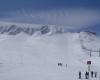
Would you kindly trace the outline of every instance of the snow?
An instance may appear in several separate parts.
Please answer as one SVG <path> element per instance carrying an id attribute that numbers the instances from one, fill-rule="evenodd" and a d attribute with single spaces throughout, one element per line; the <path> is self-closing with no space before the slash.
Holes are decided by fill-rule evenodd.
<path id="1" fill-rule="evenodd" d="M 78 72 L 81 71 L 82 71 L 82 77 L 85 78 L 84 75 L 87 70 L 86 60 L 91 60 L 92 62 L 91 69 L 98 72 L 98 76 L 96 79 L 94 78 L 90 80 L 99 80 L 100 78 L 99 69 L 100 71 L 100 58 L 97 56 L 92 56 L 90 59 L 90 57 L 82 47 L 82 46 L 80 39 L 80 35 L 81 37 L 81 38 L 84 42 L 85 45 L 89 43 L 85 43 L 84 39 L 89 40 L 90 43 L 93 41 L 83 37 L 86 36 L 89 38 L 89 35 L 84 33 L 72 33 L 68 32 L 70 33 L 56 34 L 49 35 L 51 34 L 41 35 L 36 35 L 40 33 L 36 33 L 35 35 L 29 36 L 23 33 L 17 34 L 19 35 L 14 36 L 3 34 L 0 35 L 0 80 L 78 80 Z M 96 37 L 91 36 L 93 37 L 93 39 L 99 40 L 94 42 L 97 44 L 100 44 L 98 43 L 99 41 L 100 39 Z M 62 66 L 58 66 L 58 63 L 62 63 L 63 64 Z M 86 45 L 84 46 L 88 47 L 90 46 Z M 99 49 L 98 45 L 97 46 L 98 50 Z M 67 68 L 66 66 L 67 63 Z M 84 80 L 86 79 L 82 79 Z"/>

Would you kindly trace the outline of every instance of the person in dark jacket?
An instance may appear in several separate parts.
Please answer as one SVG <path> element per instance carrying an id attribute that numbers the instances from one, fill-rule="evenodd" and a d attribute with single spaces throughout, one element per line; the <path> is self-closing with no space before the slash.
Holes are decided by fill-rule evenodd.
<path id="1" fill-rule="evenodd" d="M 85 78 L 87 79 L 87 71 L 85 74 Z"/>
<path id="2" fill-rule="evenodd" d="M 86 72 L 85 74 L 85 78 L 88 79 L 89 77 L 89 72 Z"/>
<path id="3" fill-rule="evenodd" d="M 89 80 L 89 72 L 87 72 L 87 76 Z"/>
<path id="4" fill-rule="evenodd" d="M 94 72 L 92 70 L 91 72 L 91 78 L 93 78 L 93 76 Z"/>
<path id="5" fill-rule="evenodd" d="M 81 79 L 81 72 L 79 72 L 79 79 Z"/>

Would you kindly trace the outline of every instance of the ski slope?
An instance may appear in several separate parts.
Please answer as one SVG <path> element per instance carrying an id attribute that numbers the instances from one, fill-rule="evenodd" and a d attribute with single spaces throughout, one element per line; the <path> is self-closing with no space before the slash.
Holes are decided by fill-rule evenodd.
<path id="1" fill-rule="evenodd" d="M 88 34 L 84 33 L 72 33 L 68 32 L 66 33 L 59 34 L 55 34 L 49 35 L 50 34 L 41 35 L 37 35 L 37 33 L 31 36 L 27 35 L 28 34 L 21 33 L 17 35 L 13 36 L 4 34 L 0 34 L 0 80 L 78 80 L 78 72 L 81 71 L 82 71 L 82 78 L 84 78 L 84 74 L 87 69 L 86 61 L 89 60 L 93 61 L 92 62 L 91 69 L 98 72 L 98 75 L 96 79 L 90 79 L 93 80 L 100 80 L 100 76 L 99 72 L 100 68 L 100 59 L 97 54 L 99 53 L 93 53 L 94 55 L 96 54 L 97 56 L 92 56 L 91 59 L 87 52 L 83 49 L 82 50 L 82 45 L 80 39 L 80 35 L 83 42 L 86 47 L 92 47 L 90 45 L 93 40 L 91 40 Z M 96 41 L 97 40 L 99 41 L 100 41 L 100 39 L 96 37 L 95 36 L 95 39 L 97 39 L 93 41 L 97 44 L 100 44 Z M 62 66 L 58 66 L 58 63 L 62 63 L 63 64 Z M 97 46 L 97 48 L 100 49 L 98 45 Z M 89 41 L 91 43 L 88 45 Z M 93 36 L 90 37 L 93 37 L 94 40 L 94 38 Z M 84 80 L 86 79 L 81 79 Z M 86 37 L 87 35 L 87 39 Z M 66 65 L 67 63 L 67 67 Z"/>

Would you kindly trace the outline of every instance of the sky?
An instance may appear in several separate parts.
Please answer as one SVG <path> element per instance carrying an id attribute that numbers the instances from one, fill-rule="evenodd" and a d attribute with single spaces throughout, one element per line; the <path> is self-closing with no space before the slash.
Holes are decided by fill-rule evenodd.
<path id="1" fill-rule="evenodd" d="M 15 22 L 20 22 L 39 24 L 43 24 L 58 25 L 62 25 L 66 27 L 69 27 L 73 29 L 80 29 L 90 27 L 90 28 L 94 27 L 91 25 L 95 25 L 100 23 L 100 0 L 0 0 L 0 21 Z"/>

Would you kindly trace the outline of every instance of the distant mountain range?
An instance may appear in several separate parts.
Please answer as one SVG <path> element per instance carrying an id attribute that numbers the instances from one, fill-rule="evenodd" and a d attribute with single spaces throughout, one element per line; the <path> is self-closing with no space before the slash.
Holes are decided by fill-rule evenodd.
<path id="1" fill-rule="evenodd" d="M 58 33 L 73 32 L 79 32 L 77 33 L 84 31 L 82 32 L 86 32 L 90 34 L 91 33 L 96 35 L 96 31 L 94 31 L 95 29 L 94 28 L 95 27 L 90 27 L 91 29 L 88 28 L 83 29 L 85 28 L 78 30 L 72 30 L 68 28 L 67 28 L 64 26 L 50 25 L 36 24 L 31 24 L 21 23 L 7 22 L 0 22 L 0 34 L 15 35 L 22 33 L 24 33 L 31 36 L 32 35 L 36 33 L 37 32 L 39 32 L 39 34 L 44 35 L 45 34 L 49 34 L 47 33 L 51 34 Z M 94 29 L 92 31 L 92 28 Z"/>
<path id="2" fill-rule="evenodd" d="M 34 33 L 38 31 L 39 32 L 42 34 L 46 34 L 50 32 L 53 33 L 61 33 L 65 32 L 63 27 L 59 26 L 61 27 L 57 26 L 51 25 L 45 25 L 31 24 L 26 24 L 16 23 L 12 23 L 0 22 L 0 34 L 5 34 L 12 35 L 16 35 L 22 33 L 22 32 L 29 35 L 33 35 Z"/>

